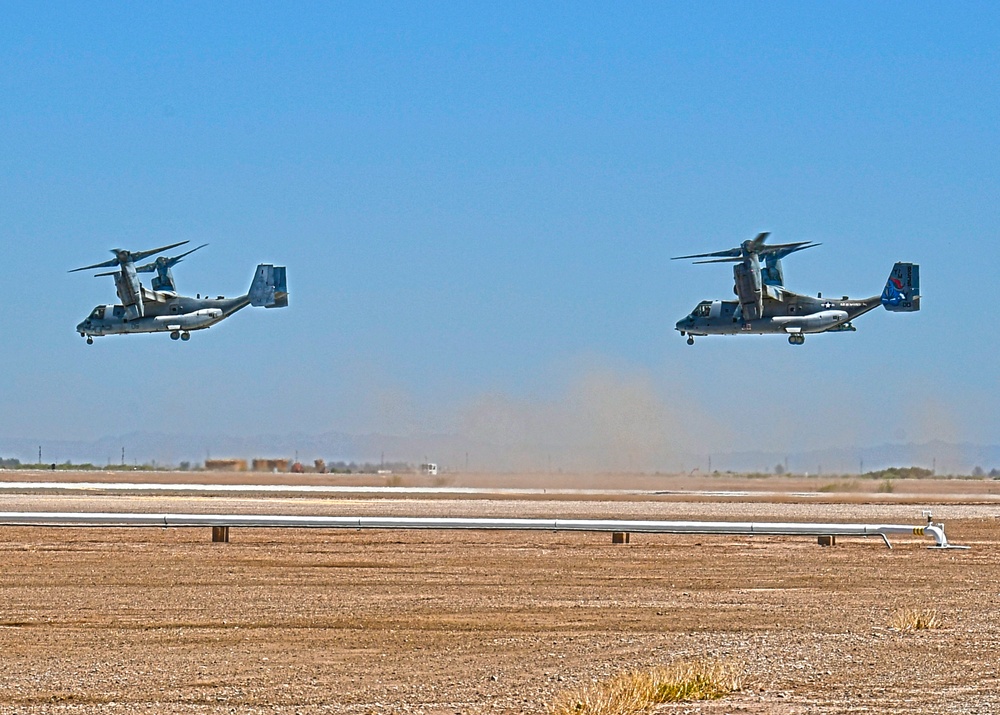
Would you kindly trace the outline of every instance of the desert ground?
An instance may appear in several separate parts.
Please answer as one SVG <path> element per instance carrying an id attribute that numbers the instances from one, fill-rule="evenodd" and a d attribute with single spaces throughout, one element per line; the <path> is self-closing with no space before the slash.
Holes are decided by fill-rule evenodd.
<path id="1" fill-rule="evenodd" d="M 848 522 L 922 524 L 922 509 L 931 509 L 953 543 L 972 547 L 967 551 L 930 551 L 927 537 L 896 538 L 890 551 L 877 539 L 840 539 L 834 548 L 818 547 L 815 538 L 633 535 L 629 545 L 612 544 L 609 534 L 511 532 L 357 531 L 232 529 L 230 543 L 212 543 L 208 529 L 0 527 L 0 713 L 542 713 L 561 694 L 627 670 L 698 658 L 732 663 L 743 673 L 744 688 L 719 701 L 660 706 L 660 713 L 1000 713 L 1000 482 L 977 480 L 900 480 L 886 493 L 873 483 L 846 477 L 743 479 L 737 476 L 575 475 L 452 475 L 434 483 L 483 488 L 542 488 L 556 493 L 295 495 L 187 493 L 137 494 L 107 490 L 0 490 L 0 511 L 118 511 L 429 516 L 502 516 Z M 57 473 L 0 472 L 0 482 L 43 481 L 384 485 L 384 478 L 328 475 Z M 897 617 L 909 609 L 935 614 L 941 627 L 913 631 L 898 628 Z M 620 493 L 573 494 L 574 487 Z M 403 486 L 432 483 L 413 476 Z"/>

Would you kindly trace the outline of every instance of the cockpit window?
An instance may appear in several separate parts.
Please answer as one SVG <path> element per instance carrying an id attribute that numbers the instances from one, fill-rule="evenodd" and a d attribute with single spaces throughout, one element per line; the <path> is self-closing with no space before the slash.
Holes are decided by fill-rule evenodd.
<path id="1" fill-rule="evenodd" d="M 710 313 L 711 307 L 711 303 L 708 301 L 704 301 L 697 306 L 693 311 L 692 315 L 696 317 L 708 317 Z"/>
<path id="2" fill-rule="evenodd" d="M 94 310 L 90 316 L 90 319 L 95 320 L 104 320 L 105 308 L 104 306 L 97 306 Z"/>

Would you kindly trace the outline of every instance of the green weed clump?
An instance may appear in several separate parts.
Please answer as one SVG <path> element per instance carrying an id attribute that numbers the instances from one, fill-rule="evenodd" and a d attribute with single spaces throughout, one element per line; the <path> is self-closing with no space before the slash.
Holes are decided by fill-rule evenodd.
<path id="1" fill-rule="evenodd" d="M 629 671 L 576 691 L 568 692 L 556 700 L 548 709 L 549 715 L 641 715 L 651 712 L 656 705 L 664 703 L 699 701 L 719 699 L 743 688 L 742 677 L 733 666 L 699 661 L 685 661 L 668 666 L 639 671 Z"/>
<path id="2" fill-rule="evenodd" d="M 851 480 L 847 481 L 841 481 L 829 483 L 821 486 L 816 490 L 819 492 L 826 493 L 849 492 L 855 492 L 861 490 L 861 484 L 855 480 Z"/>

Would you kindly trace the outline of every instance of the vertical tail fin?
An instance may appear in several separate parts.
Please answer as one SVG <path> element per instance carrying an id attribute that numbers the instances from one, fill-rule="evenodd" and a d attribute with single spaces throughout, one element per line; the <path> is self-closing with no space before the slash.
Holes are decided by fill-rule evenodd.
<path id="1" fill-rule="evenodd" d="M 286 282 L 286 269 L 282 266 L 275 266 L 268 264 L 260 264 L 257 268 L 254 279 L 249 290 L 249 296 L 251 305 L 258 307 L 262 306 L 267 308 L 284 307 L 288 306 L 288 296 Z"/>
<path id="2" fill-rule="evenodd" d="M 918 311 L 920 307 L 919 278 L 919 265 L 911 263 L 900 263 L 895 264 L 889 277 L 881 297 L 882 305 L 888 310 L 894 312 L 907 312 Z"/>

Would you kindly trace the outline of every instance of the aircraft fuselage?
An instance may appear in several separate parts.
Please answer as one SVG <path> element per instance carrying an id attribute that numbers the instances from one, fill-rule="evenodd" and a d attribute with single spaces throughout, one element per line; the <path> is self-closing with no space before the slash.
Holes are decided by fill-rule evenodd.
<path id="1" fill-rule="evenodd" d="M 214 298 L 193 298 L 166 292 L 154 292 L 155 300 L 145 302 L 144 316 L 130 319 L 124 305 L 101 305 L 96 307 L 87 318 L 77 326 L 77 332 L 86 337 L 119 334 L 188 331 L 208 328 L 250 304 L 248 296 L 227 299 L 222 297 Z"/>
<path id="2" fill-rule="evenodd" d="M 702 301 L 689 315 L 676 323 L 675 328 L 683 334 L 697 336 L 714 335 L 761 334 L 799 334 L 854 330 L 850 321 L 880 306 L 880 296 L 863 299 L 829 299 L 803 295 L 768 285 L 769 298 L 764 300 L 762 314 L 759 318 L 745 319 L 738 300 Z"/>

